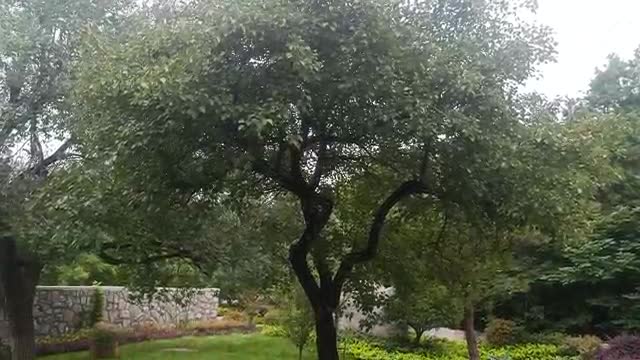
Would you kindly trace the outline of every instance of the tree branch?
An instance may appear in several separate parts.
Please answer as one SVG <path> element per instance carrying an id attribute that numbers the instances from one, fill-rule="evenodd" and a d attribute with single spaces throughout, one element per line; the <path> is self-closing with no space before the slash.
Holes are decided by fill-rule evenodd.
<path id="1" fill-rule="evenodd" d="M 109 264 L 114 265 L 125 265 L 123 264 L 138 265 L 151 264 L 151 263 L 163 260 L 174 258 L 190 258 L 190 256 L 187 252 L 181 251 L 177 251 L 169 253 L 150 256 L 144 257 L 146 258 L 136 260 L 120 258 L 111 255 L 107 253 L 107 249 L 116 247 L 111 244 L 105 244 L 100 250 L 99 257 Z M 131 246 L 129 243 L 124 245 L 116 248 L 116 249 L 130 248 Z"/>
<path id="2" fill-rule="evenodd" d="M 52 154 L 46 158 L 42 159 L 41 161 L 34 165 L 30 168 L 23 174 L 28 173 L 34 175 L 39 174 L 51 165 L 66 158 L 66 152 L 73 144 L 73 139 L 68 139 Z"/>
<path id="3" fill-rule="evenodd" d="M 311 178 L 310 185 L 311 189 L 315 189 L 319 186 L 323 173 L 325 160 L 326 158 L 327 147 L 326 142 L 322 141 L 319 144 L 319 149 L 315 168 Z"/>
<path id="4" fill-rule="evenodd" d="M 334 282 L 336 291 L 340 291 L 347 278 L 351 273 L 355 265 L 369 261 L 373 259 L 377 253 L 381 234 L 383 228 L 388 214 L 397 203 L 406 198 L 415 194 L 426 193 L 426 187 L 422 182 L 415 180 L 403 182 L 380 206 L 374 216 L 370 230 L 366 248 L 362 250 L 352 252 L 346 255 L 342 261 L 334 278 Z"/>

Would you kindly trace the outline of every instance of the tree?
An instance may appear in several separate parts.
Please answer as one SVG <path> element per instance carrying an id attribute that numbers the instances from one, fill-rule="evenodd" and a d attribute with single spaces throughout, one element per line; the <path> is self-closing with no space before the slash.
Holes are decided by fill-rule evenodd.
<path id="1" fill-rule="evenodd" d="M 83 27 L 93 25 L 109 29 L 123 5 L 118 1 L 95 4 L 81 1 L 68 1 L 52 2 L 43 0 L 26 2 L 20 1 L 5 1 L 0 4 L 0 31 L 2 38 L 0 45 L 0 153 L 2 165 L 0 199 L 2 208 L 0 222 L 0 307 L 8 316 L 11 333 L 10 343 L 14 359 L 26 360 L 34 358 L 34 346 L 32 306 L 35 289 L 43 264 L 49 260 L 59 258 L 60 244 L 47 247 L 47 243 L 23 236 L 23 229 L 37 224 L 28 224 L 25 212 L 29 211 L 29 201 L 34 192 L 40 187 L 53 167 L 67 157 L 72 143 L 63 129 L 69 114 L 68 104 L 65 100 L 70 88 L 72 67 L 77 54 L 78 41 Z M 43 140 L 58 143 L 57 148 L 47 156 Z M 21 148 L 28 144 L 25 157 Z M 41 224 L 43 220 L 29 217 Z"/>
<path id="2" fill-rule="evenodd" d="M 518 136 L 512 129 L 520 126 L 511 108 L 518 85 L 532 75 L 536 65 L 549 59 L 553 51 L 548 29 L 508 20 L 518 12 L 505 1 L 435 1 L 406 6 L 394 1 L 273 1 L 266 2 L 242 1 L 195 2 L 172 21 L 142 25 L 137 31 L 115 40 L 97 34 L 85 51 L 76 94 L 78 114 L 73 131 L 90 163 L 102 166 L 108 163 L 107 178 L 124 184 L 120 196 L 127 198 L 131 209 L 155 209 L 145 219 L 163 229 L 171 230 L 166 214 L 178 208 L 195 208 L 212 201 L 225 189 L 233 196 L 241 190 L 284 191 L 298 199 L 305 228 L 289 249 L 289 261 L 315 313 L 318 358 L 338 359 L 334 316 L 344 286 L 356 266 L 369 262 L 376 255 L 387 215 L 401 202 L 418 195 L 434 194 L 428 176 L 432 163 L 451 163 L 482 149 L 498 148 L 502 137 Z M 332 242 L 325 232 L 336 205 L 336 195 L 348 179 L 374 168 L 394 170 L 394 177 L 371 216 L 366 235 L 347 244 Z M 168 256 L 207 257 L 185 243 L 185 236 L 174 239 L 168 230 L 138 239 L 113 237 L 108 244 L 122 253 L 144 245 L 146 261 Z M 453 182 L 467 174 L 466 161 L 442 176 Z"/>
<path id="3" fill-rule="evenodd" d="M 527 278 L 516 273 L 512 258 L 517 249 L 531 242 L 561 243 L 565 240 L 589 233 L 595 209 L 594 204 L 600 184 L 611 178 L 611 166 L 601 160 L 612 152 L 600 135 L 601 127 L 588 123 L 560 123 L 543 118 L 529 118 L 529 124 L 518 129 L 519 136 L 509 139 L 502 139 L 504 147 L 496 147 L 485 153 L 480 149 L 470 159 L 462 158 L 437 164 L 433 179 L 435 197 L 426 202 L 409 202 L 393 216 L 389 231 L 389 241 L 381 246 L 382 255 L 374 268 L 367 268 L 365 280 L 382 282 L 385 286 L 409 287 L 425 278 L 447 286 L 452 297 L 457 299 L 464 305 L 464 327 L 467 339 L 470 359 L 477 359 L 479 355 L 475 333 L 474 314 L 478 307 L 523 290 L 527 284 Z M 367 203 L 365 199 L 348 194 L 342 200 L 347 202 L 351 210 L 339 213 L 344 223 L 362 218 L 361 210 Z M 441 176 L 451 171 L 451 164 L 462 165 L 469 171 L 464 178 Z M 370 189 L 381 179 L 371 180 L 369 175 L 359 186 Z"/>
<path id="4" fill-rule="evenodd" d="M 573 119 L 577 126 L 591 127 L 600 134 L 604 146 L 612 150 L 605 160 L 616 172 L 616 178 L 601 183 L 596 199 L 597 211 L 593 216 L 591 232 L 587 231 L 577 235 L 564 244 L 553 246 L 545 244 L 529 248 L 518 256 L 531 271 L 531 289 L 500 304 L 498 311 L 504 315 L 523 319 L 529 331 L 541 331 L 550 329 L 573 333 L 595 333 L 605 336 L 636 329 L 638 316 L 635 304 L 636 289 L 634 284 L 639 274 L 633 269 L 640 254 L 635 244 L 636 234 L 635 227 L 640 196 L 638 179 L 639 163 L 639 109 L 640 77 L 638 71 L 638 51 L 632 60 L 625 60 L 611 55 L 608 65 L 596 73 L 586 98 L 580 101 L 582 105 L 581 114 Z"/>
<path id="5" fill-rule="evenodd" d="M 640 109 L 640 94 L 637 89 L 640 89 L 640 47 L 634 52 L 634 58 L 626 61 L 614 54 L 610 55 L 607 64 L 605 68 L 596 72 L 596 75 L 591 82 L 589 92 L 586 99 L 590 107 L 599 111 L 613 113 L 623 110 Z"/>
<path id="6" fill-rule="evenodd" d="M 314 328 L 314 324 L 313 320 L 314 316 L 313 312 L 302 289 L 298 286 L 294 286 L 294 289 L 287 296 L 285 301 L 284 314 L 281 323 L 289 339 L 291 340 L 298 350 L 299 360 L 301 360 L 304 349 L 311 338 Z"/>
<path id="7" fill-rule="evenodd" d="M 394 287 L 394 294 L 388 299 L 383 309 L 383 318 L 386 323 L 394 323 L 399 325 L 409 326 L 415 333 L 414 343 L 419 345 L 423 335 L 428 330 L 439 327 L 449 327 L 457 325 L 460 321 L 462 316 L 462 307 L 460 303 L 446 287 L 433 282 L 430 284 L 424 284 L 421 288 L 405 289 Z"/>

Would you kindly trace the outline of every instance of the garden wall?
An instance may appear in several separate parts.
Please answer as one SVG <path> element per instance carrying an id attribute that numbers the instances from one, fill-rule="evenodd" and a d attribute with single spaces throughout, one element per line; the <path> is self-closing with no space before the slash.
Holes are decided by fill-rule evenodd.
<path id="1" fill-rule="evenodd" d="M 169 295 L 163 298 L 156 298 L 151 301 L 135 301 L 130 297 L 131 293 L 124 287 L 100 287 L 104 294 L 103 320 L 107 322 L 124 327 L 130 327 L 148 324 L 169 325 L 176 325 L 186 321 L 215 319 L 217 315 L 219 289 L 201 289 L 193 290 L 193 295 L 184 299 L 184 305 L 180 305 L 169 296 L 177 293 L 178 289 L 163 289 L 163 293 Z M 34 319 L 37 336 L 57 336 L 77 330 L 86 324 L 88 317 L 94 306 L 94 294 L 97 288 L 89 286 L 42 286 L 37 288 L 34 306 Z M 8 324 L 6 316 L 0 310 L 0 339 L 8 339 Z"/>

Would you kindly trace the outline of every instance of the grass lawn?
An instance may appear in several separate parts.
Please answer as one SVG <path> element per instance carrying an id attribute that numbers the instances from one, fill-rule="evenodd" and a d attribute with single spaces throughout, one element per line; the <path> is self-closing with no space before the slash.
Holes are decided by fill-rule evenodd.
<path id="1" fill-rule="evenodd" d="M 239 334 L 208 337 L 189 337 L 171 340 L 165 340 L 126 345 L 120 348 L 120 358 L 124 360 L 205 360 L 247 360 L 298 359 L 297 350 L 287 339 L 272 337 L 256 334 L 245 335 Z M 46 360 L 88 360 L 90 355 L 86 352 L 53 355 L 39 358 Z M 304 360 L 316 359 L 310 350 L 303 355 Z"/>

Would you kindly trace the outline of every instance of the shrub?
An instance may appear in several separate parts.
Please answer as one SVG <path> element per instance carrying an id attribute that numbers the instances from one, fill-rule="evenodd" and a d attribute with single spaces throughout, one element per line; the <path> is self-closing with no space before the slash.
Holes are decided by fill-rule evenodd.
<path id="1" fill-rule="evenodd" d="M 90 339 L 90 351 L 92 359 L 102 359 L 117 358 L 119 357 L 118 344 L 118 339 L 119 335 L 117 330 L 114 327 L 104 323 L 98 323 L 91 332 Z"/>
<path id="2" fill-rule="evenodd" d="M 567 355 L 580 356 L 581 359 L 586 360 L 594 360 L 602 344 L 602 340 L 596 336 L 590 335 L 585 336 L 573 337 L 567 337 L 560 348 L 560 353 Z"/>
<path id="3" fill-rule="evenodd" d="M 626 335 L 622 335 L 616 337 L 609 341 L 607 346 L 600 351 L 597 357 L 597 360 L 635 360 L 640 359 L 640 336 Z"/>
<path id="4" fill-rule="evenodd" d="M 500 346 L 509 345 L 515 343 L 518 330 L 516 323 L 510 320 L 495 318 L 490 321 L 486 329 L 486 339 L 489 344 L 493 346 Z"/>
<path id="5" fill-rule="evenodd" d="M 91 311 L 89 315 L 89 327 L 93 327 L 97 324 L 103 321 L 104 299 L 104 292 L 101 287 L 96 286 L 93 294 L 93 298 Z"/>
<path id="6" fill-rule="evenodd" d="M 287 333 L 285 329 L 282 327 L 278 325 L 264 325 L 261 330 L 261 334 L 272 337 L 287 337 Z"/>
<path id="7" fill-rule="evenodd" d="M 315 324 L 313 311 L 301 287 L 297 286 L 289 295 L 287 302 L 286 311 L 282 319 L 281 325 L 284 329 L 288 337 L 298 350 L 299 359 L 302 359 L 302 354 L 305 347 L 311 339 Z"/>

